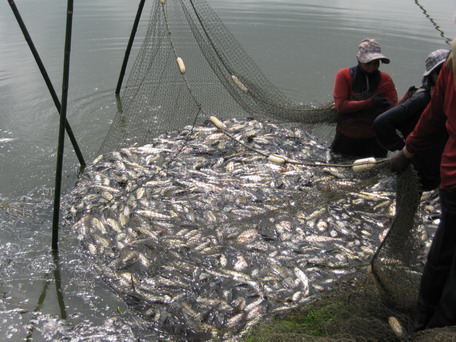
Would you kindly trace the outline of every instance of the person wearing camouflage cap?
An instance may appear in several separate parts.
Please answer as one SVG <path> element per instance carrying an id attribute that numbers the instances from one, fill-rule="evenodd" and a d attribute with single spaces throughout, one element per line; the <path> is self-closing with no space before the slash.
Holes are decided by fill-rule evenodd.
<path id="1" fill-rule="evenodd" d="M 356 56 L 358 64 L 350 68 L 344 68 L 339 70 L 336 75 L 333 93 L 335 107 L 337 111 L 337 119 L 336 134 L 331 146 L 332 152 L 346 156 L 361 157 L 383 157 L 387 156 L 387 150 L 378 143 L 372 125 L 374 119 L 397 102 L 397 92 L 391 76 L 379 70 L 380 63 L 389 64 L 390 59 L 383 55 L 379 44 L 375 39 L 367 38 L 360 42 Z"/>
<path id="2" fill-rule="evenodd" d="M 414 327 L 416 331 L 427 329 L 456 325 L 456 63 L 455 59 L 456 47 L 456 39 L 452 39 L 452 50 L 445 63 L 443 63 L 430 101 L 420 118 L 412 133 L 407 137 L 405 147 L 391 158 L 391 170 L 398 173 L 406 170 L 415 154 L 420 152 L 437 136 L 444 130 L 447 130 L 448 138 L 441 155 L 439 195 L 441 209 L 440 222 L 434 235 L 422 276 L 420 286 Z"/>
<path id="3" fill-rule="evenodd" d="M 420 88 L 411 87 L 402 98 L 398 105 L 386 111 L 377 117 L 372 124 L 377 138 L 380 144 L 390 151 L 394 151 L 401 150 L 405 145 L 405 139 L 413 130 L 423 111 L 429 103 L 434 86 L 443 63 L 445 62 L 449 53 L 448 49 L 439 49 L 430 53 L 425 60 L 425 70 Z M 422 186 L 422 190 L 427 191 L 437 188 L 440 182 L 440 175 L 439 170 L 440 160 L 440 156 L 447 138 L 446 130 L 444 130 L 429 144 L 427 148 L 413 158 L 413 164 L 418 173 Z"/>

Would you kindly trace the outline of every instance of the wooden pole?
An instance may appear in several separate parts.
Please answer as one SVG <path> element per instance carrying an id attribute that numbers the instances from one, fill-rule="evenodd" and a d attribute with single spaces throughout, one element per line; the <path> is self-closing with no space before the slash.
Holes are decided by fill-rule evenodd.
<path id="1" fill-rule="evenodd" d="M 70 56 L 71 50 L 72 19 L 73 13 L 73 0 L 68 0 L 67 11 L 66 33 L 64 53 L 64 66 L 63 71 L 62 94 L 58 143 L 57 162 L 55 182 L 54 210 L 52 232 L 52 251 L 58 251 L 58 231 L 60 207 L 60 199 L 62 178 L 63 158 L 64 151 L 65 125 L 67 110 L 68 87 L 69 83 Z"/>
<path id="2" fill-rule="evenodd" d="M 125 73 L 128 62 L 129 57 L 134 40 L 134 39 L 140 19 L 142 12 L 144 6 L 145 0 L 141 0 L 138 9 L 129 40 L 125 54 L 122 66 L 115 93 L 115 94 L 119 96 L 122 83 Z"/>
<path id="3" fill-rule="evenodd" d="M 61 113 L 61 105 L 58 97 L 52 84 L 42 61 L 37 51 L 19 12 L 15 4 L 14 0 L 8 0 L 8 1 L 13 12 L 32 53 L 36 61 L 50 93 L 58 112 Z M 79 147 L 70 125 L 66 119 L 65 122 L 65 127 L 68 135 L 72 144 L 81 166 L 85 167 L 86 164 L 81 151 Z"/>

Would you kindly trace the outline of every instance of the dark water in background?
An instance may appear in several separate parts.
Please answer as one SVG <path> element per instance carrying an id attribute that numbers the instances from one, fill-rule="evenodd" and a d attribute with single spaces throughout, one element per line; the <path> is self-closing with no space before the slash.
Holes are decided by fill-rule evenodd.
<path id="1" fill-rule="evenodd" d="M 130 328 L 139 329 L 136 334 L 147 339 L 147 333 L 133 313 L 94 276 L 78 255 L 74 240 L 62 231 L 60 242 L 60 268 L 56 268 L 49 250 L 51 238 L 52 192 L 54 182 L 59 119 L 53 102 L 7 2 L 3 0 L 0 4 L 0 310 L 0 335 L 3 340 L 23 340 L 28 336 L 35 341 L 49 341 L 59 337 L 81 337 L 112 332 L 113 336 L 130 336 Z M 357 46 L 363 37 L 374 37 L 380 42 L 384 54 L 391 59 L 391 64 L 382 66 L 382 70 L 392 74 L 400 97 L 410 85 L 420 85 L 426 55 L 435 49 L 447 47 L 446 39 L 454 36 L 456 32 L 453 16 L 456 6 L 456 0 L 387 0 L 377 1 L 335 0 L 323 2 L 319 0 L 233 0 L 208 0 L 210 4 L 253 59 L 278 88 L 299 102 L 320 104 L 330 102 L 334 75 L 339 68 L 354 65 Z M 93 161 L 116 110 L 114 92 L 126 46 L 139 1 L 111 0 L 96 1 L 84 0 L 75 2 L 74 9 L 68 118 L 87 162 Z M 60 98 L 61 92 L 66 14 L 66 1 L 18 0 L 17 5 Z M 68 191 L 74 183 L 78 166 L 77 160 L 67 139 L 65 159 L 64 191 Z M 147 26 L 150 2 L 146 2 L 137 37 L 139 43 Z M 140 44 L 135 44 L 129 66 L 132 62 Z M 108 320 L 114 316 L 118 321 Z"/>

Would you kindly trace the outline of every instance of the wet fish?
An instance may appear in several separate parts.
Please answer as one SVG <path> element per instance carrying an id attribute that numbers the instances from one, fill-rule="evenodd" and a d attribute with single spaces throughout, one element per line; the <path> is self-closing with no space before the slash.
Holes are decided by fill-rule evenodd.
<path id="1" fill-rule="evenodd" d="M 202 125 L 164 134 L 150 144 L 126 148 L 99 156 L 87 167 L 73 190 L 66 198 L 68 227 L 96 260 L 97 269 L 116 292 L 126 298 L 136 298 L 131 305 L 151 320 L 158 330 L 173 332 L 172 321 L 188 334 L 200 333 L 211 338 L 227 340 L 241 336 L 266 315 L 292 309 L 309 301 L 335 284 L 340 276 L 353 273 L 373 255 L 394 207 L 395 194 L 393 183 L 366 178 L 361 174 L 354 175 L 350 169 L 315 167 L 298 164 L 271 164 L 266 157 L 238 144 L 213 127 Z M 240 139 L 268 154 L 284 155 L 291 160 L 328 160 L 327 148 L 303 130 L 250 120 L 231 120 L 225 122 L 227 129 Z M 428 206 L 434 208 L 438 203 L 429 201 Z M 392 177 L 385 172 L 384 179 Z"/>

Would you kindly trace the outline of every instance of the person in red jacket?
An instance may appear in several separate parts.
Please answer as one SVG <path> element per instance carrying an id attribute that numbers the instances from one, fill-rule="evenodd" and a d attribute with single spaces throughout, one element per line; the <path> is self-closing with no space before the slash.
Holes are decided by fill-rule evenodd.
<path id="1" fill-rule="evenodd" d="M 417 314 L 414 322 L 416 331 L 424 329 L 456 325 L 456 55 L 456 38 L 452 43 L 452 50 L 446 62 L 442 67 L 433 93 L 430 102 L 424 111 L 412 133 L 407 137 L 405 147 L 391 158 L 391 168 L 393 172 L 401 173 L 408 167 L 414 154 L 426 149 L 431 142 L 443 132 L 449 134 L 441 156 L 439 196 L 441 207 L 440 222 L 433 238 L 421 280 L 417 306 Z"/>
<path id="2" fill-rule="evenodd" d="M 391 76 L 379 70 L 380 62 L 387 64 L 391 61 L 381 53 L 381 48 L 376 40 L 366 38 L 361 41 L 357 55 L 358 64 L 354 67 L 341 69 L 336 73 L 333 95 L 337 112 L 337 119 L 336 134 L 331 146 L 332 151 L 345 156 L 362 157 L 383 157 L 387 156 L 387 150 L 378 143 L 372 125 L 374 119 L 380 114 L 397 103 L 397 92 Z"/>

